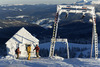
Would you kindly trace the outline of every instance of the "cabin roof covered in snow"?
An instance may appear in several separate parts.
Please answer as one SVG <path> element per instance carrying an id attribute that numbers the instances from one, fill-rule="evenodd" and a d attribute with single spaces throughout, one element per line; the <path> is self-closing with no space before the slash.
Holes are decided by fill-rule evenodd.
<path id="1" fill-rule="evenodd" d="M 13 37 L 8 40 L 5 44 L 9 44 L 14 41 L 21 43 L 19 42 L 29 44 L 28 42 L 37 43 L 38 45 L 39 41 L 36 37 L 35 37 L 30 34 L 32 33 L 29 33 L 23 26 L 18 32 L 13 35 Z"/>

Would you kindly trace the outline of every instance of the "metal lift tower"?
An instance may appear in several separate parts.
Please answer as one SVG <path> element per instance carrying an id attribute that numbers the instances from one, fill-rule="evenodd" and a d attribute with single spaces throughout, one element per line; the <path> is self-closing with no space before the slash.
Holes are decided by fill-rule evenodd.
<path id="1" fill-rule="evenodd" d="M 91 51 L 90 57 L 92 57 L 92 53 L 93 47 L 94 44 L 95 52 L 95 58 L 98 58 L 98 36 L 96 30 L 96 20 L 95 7 L 93 6 L 85 6 L 87 5 L 83 6 L 69 5 L 57 5 L 57 10 L 55 19 L 53 31 L 53 35 L 51 41 L 50 51 L 49 56 L 50 57 L 52 58 L 54 56 L 54 52 L 56 39 L 58 27 L 58 24 L 60 20 L 60 17 L 61 13 L 65 12 L 67 15 L 67 17 L 69 13 L 78 13 L 76 14 L 80 13 L 84 14 L 82 15 L 89 13 L 92 17 L 93 27 L 92 34 L 92 38 Z"/>

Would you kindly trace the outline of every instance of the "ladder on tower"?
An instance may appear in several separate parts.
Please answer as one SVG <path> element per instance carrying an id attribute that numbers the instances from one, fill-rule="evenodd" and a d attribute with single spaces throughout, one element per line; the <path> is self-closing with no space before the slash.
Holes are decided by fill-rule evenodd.
<path id="1" fill-rule="evenodd" d="M 95 58 L 98 58 L 98 37 L 96 32 L 95 39 Z"/>
<path id="2" fill-rule="evenodd" d="M 94 41 L 95 45 L 95 58 L 99 57 L 98 56 L 98 36 L 96 32 L 96 23 L 94 26 L 94 37 L 95 43 Z"/>
<path id="3" fill-rule="evenodd" d="M 92 57 L 93 43 L 95 47 L 94 46 L 95 50 L 95 57 L 97 60 L 98 56 L 98 36 L 96 30 L 96 20 L 95 17 L 93 21 L 94 21 L 93 27 L 92 38 L 91 51 L 90 57 Z"/>
<path id="4" fill-rule="evenodd" d="M 53 31 L 53 35 L 51 40 L 51 44 L 50 49 L 49 57 L 53 57 L 54 53 L 55 43 L 57 34 L 58 24 L 58 20 L 59 22 L 58 17 L 58 13 L 56 13 L 56 15 L 54 24 Z"/>

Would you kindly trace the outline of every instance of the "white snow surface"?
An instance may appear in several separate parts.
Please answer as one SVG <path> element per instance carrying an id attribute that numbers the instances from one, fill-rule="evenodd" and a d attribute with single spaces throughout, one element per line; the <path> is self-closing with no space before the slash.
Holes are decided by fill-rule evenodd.
<path id="1" fill-rule="evenodd" d="M 22 59 L 23 58 L 17 59 L 12 58 L 14 57 L 7 56 L 6 57 L 2 57 L 0 60 L 0 67 L 100 67 L 100 59 L 98 58 L 99 59 L 89 58 L 70 58 L 68 59 L 57 56 L 52 57 L 54 58 L 45 57 L 41 57 L 38 59 L 35 58 L 30 60 L 27 60 L 27 58 L 25 59 L 26 58 Z M 70 43 L 69 44 L 70 49 L 72 47 L 78 47 L 82 48 L 85 47 L 89 48 L 90 51 L 91 44 L 82 44 L 84 45 L 80 44 Z M 48 50 L 50 46 L 50 42 L 46 43 L 40 44 L 40 49 L 43 48 L 48 48 Z M 55 46 L 56 49 L 61 47 L 65 47 L 66 45 L 64 43 L 58 42 L 56 44 L 56 48 Z"/>
<path id="2" fill-rule="evenodd" d="M 54 19 L 52 18 L 45 18 L 43 19 L 37 20 L 35 23 L 33 20 L 32 24 L 36 24 L 41 26 L 42 27 L 46 29 L 48 28 L 52 28 L 52 23 L 53 25 Z"/>
<path id="3" fill-rule="evenodd" d="M 77 0 L 79 1 L 75 3 L 78 4 L 84 4 L 89 5 L 96 4 L 100 4 L 100 0 L 95 0 L 91 1 L 83 0 Z"/>
<path id="4" fill-rule="evenodd" d="M 3 27 L 0 27 L 0 29 L 3 29 Z"/>
<path id="5" fill-rule="evenodd" d="M 97 12 L 96 15 L 100 17 L 100 12 Z"/>
<path id="6" fill-rule="evenodd" d="M 5 18 L 25 18 L 30 16 L 24 15 L 18 15 L 20 16 L 11 17 L 9 16 Z M 22 11 L 20 8 L 19 11 Z"/>
<path id="7" fill-rule="evenodd" d="M 74 58 L 61 60 L 55 59 L 45 58 L 41 58 L 39 59 L 25 60 L 10 59 L 0 59 L 0 67 L 100 67 L 100 59 L 95 59 L 91 58 L 93 59 L 87 58 L 82 59 L 84 58 Z"/>
<path id="8" fill-rule="evenodd" d="M 94 1 L 90 2 L 93 4 L 100 4 L 100 0 L 96 0 Z"/>

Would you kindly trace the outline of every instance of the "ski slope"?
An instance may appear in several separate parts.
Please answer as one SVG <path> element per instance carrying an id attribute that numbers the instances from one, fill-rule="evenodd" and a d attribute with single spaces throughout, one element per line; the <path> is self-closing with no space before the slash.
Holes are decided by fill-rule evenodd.
<path id="1" fill-rule="evenodd" d="M 62 59 L 54 59 L 46 58 L 42 58 L 40 59 L 27 60 L 23 60 L 9 59 L 10 60 L 6 59 L 0 59 L 0 67 L 100 67 L 100 59 L 95 59 L 91 58 L 93 59 L 87 58 L 88 59 L 84 58 L 85 59 L 81 58 L 75 58 L 60 60 Z"/>
<path id="2" fill-rule="evenodd" d="M 57 56 L 53 57 L 52 59 L 48 57 L 42 57 L 39 59 L 30 59 L 32 60 L 23 59 L 19 58 L 21 59 L 14 59 L 13 57 L 5 56 L 7 57 L 2 57 L 0 60 L 0 67 L 100 67 L 100 59 L 98 58 L 99 59 L 89 58 L 73 58 L 67 59 Z M 84 53 L 87 53 L 87 51 L 90 51 L 91 44 L 81 44 L 69 43 L 69 46 L 70 48 L 75 47 L 84 48 L 82 47 L 86 47 L 89 49 L 86 51 L 84 51 Z M 50 47 L 50 42 L 46 43 L 40 44 L 40 49 L 45 48 L 49 49 Z M 55 48 L 57 49 L 61 47 L 65 47 L 67 45 L 63 44 L 65 43 L 57 42 Z"/>

